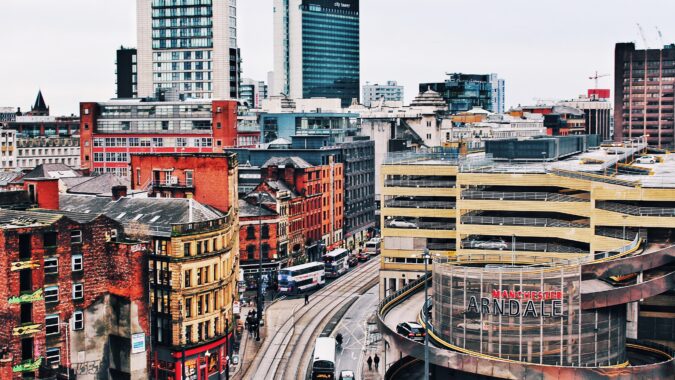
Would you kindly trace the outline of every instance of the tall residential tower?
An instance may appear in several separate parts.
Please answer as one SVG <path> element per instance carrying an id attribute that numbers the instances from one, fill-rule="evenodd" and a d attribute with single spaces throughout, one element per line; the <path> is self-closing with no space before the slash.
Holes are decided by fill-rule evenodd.
<path id="1" fill-rule="evenodd" d="M 272 91 L 272 95 L 286 94 L 292 98 L 309 98 L 314 97 L 341 98 L 343 106 L 348 106 L 354 99 L 359 99 L 360 73 L 360 45 L 359 0 L 274 0 L 274 45 L 275 72 Z"/>
<path id="2" fill-rule="evenodd" d="M 237 97 L 240 73 L 240 59 L 237 45 L 236 0 L 137 0 L 137 25 L 138 47 L 137 57 L 138 79 L 138 97 L 153 96 L 159 88 L 177 88 L 180 93 L 187 97 L 224 99 Z"/>

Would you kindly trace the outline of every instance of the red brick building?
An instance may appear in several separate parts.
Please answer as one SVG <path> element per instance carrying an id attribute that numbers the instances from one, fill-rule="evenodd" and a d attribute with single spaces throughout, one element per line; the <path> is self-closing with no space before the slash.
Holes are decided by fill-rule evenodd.
<path id="1" fill-rule="evenodd" d="M 237 159 L 234 153 L 184 153 L 180 154 L 172 153 L 131 154 L 131 169 L 133 173 L 132 184 L 132 190 L 147 190 L 152 197 L 175 198 L 192 198 L 199 202 L 216 208 L 222 211 L 227 211 L 234 203 L 230 196 L 224 196 L 224 194 L 237 194 Z"/>
<path id="2" fill-rule="evenodd" d="M 68 213 L 50 210 L 22 211 L 0 210 L 0 347 L 7 347 L 4 361 L 0 359 L 0 373 L 3 379 L 18 379 L 36 375 L 49 376 L 52 370 L 64 374 L 68 366 L 74 375 L 85 377 L 99 373 L 136 378 L 147 378 L 148 355 L 145 349 L 146 338 L 150 332 L 147 304 L 146 244 L 124 240 L 121 225 L 108 217 L 98 214 Z M 138 342 L 138 349 L 132 352 L 132 340 Z"/>
<path id="3" fill-rule="evenodd" d="M 257 197 L 251 196 L 246 200 L 239 200 L 239 246 L 240 268 L 243 272 L 247 290 L 256 290 L 261 254 L 262 258 L 263 274 L 268 275 L 268 280 L 275 283 L 277 276 L 277 271 L 281 268 L 286 266 L 289 257 L 283 252 L 279 252 L 279 243 L 278 239 L 279 227 L 279 215 L 275 212 L 266 207 L 264 198 L 268 195 L 261 192 L 261 205 L 257 204 Z"/>
<path id="4" fill-rule="evenodd" d="M 144 101 L 138 100 L 112 100 L 108 102 L 80 102 L 80 128 L 81 162 L 82 168 L 94 172 L 101 173 L 108 172 L 123 176 L 128 175 L 128 167 L 130 155 L 136 153 L 218 153 L 229 147 L 236 147 L 237 131 L 237 102 L 228 100 Z"/>
<path id="5" fill-rule="evenodd" d="M 312 166 L 300 157 L 271 157 L 262 167 L 262 179 L 269 181 L 280 181 L 303 198 L 302 213 L 304 217 L 303 224 L 303 234 L 305 241 L 305 251 L 310 261 L 318 261 L 326 248 L 337 246 L 342 243 L 343 215 L 343 164 L 336 164 L 331 161 L 328 165 Z"/>

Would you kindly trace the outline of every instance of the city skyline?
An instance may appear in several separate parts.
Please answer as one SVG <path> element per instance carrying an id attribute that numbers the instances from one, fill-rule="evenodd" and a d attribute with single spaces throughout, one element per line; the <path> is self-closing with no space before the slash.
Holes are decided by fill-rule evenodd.
<path id="1" fill-rule="evenodd" d="M 656 6 L 665 11 L 654 14 L 640 7 L 624 13 L 629 1 L 613 2 L 612 8 L 604 4 L 584 5 L 584 12 L 579 12 L 581 1 L 557 1 L 548 5 L 533 3 L 526 8 L 489 1 L 490 11 L 480 16 L 480 28 L 469 33 L 463 32 L 475 27 L 476 18 L 452 16 L 473 11 L 474 4 L 465 0 L 451 6 L 428 0 L 421 1 L 415 9 L 402 9 L 399 1 L 389 1 L 385 12 L 382 0 L 371 0 L 361 5 L 361 41 L 362 47 L 361 84 L 396 80 L 407 88 L 406 102 L 415 97 L 418 83 L 444 80 L 446 72 L 485 73 L 494 72 L 507 81 L 506 107 L 534 103 L 535 99 L 567 99 L 575 97 L 594 85 L 588 78 L 595 70 L 612 76 L 600 80 L 599 88 L 612 88 L 614 43 L 636 41 L 638 49 L 644 47 L 635 22 L 641 22 L 651 48 L 662 46 L 654 26 L 661 28 L 664 43 L 675 41 L 675 27 L 667 23 L 668 8 L 675 8 L 673 4 L 660 0 Z M 10 17 L 5 48 L 23 59 L 5 61 L 0 82 L 15 91 L 0 93 L 0 105 L 25 108 L 34 102 L 36 91 L 41 89 L 54 115 L 77 113 L 77 103 L 82 100 L 105 100 L 115 96 L 115 51 L 120 45 L 136 47 L 136 9 L 134 0 L 124 0 L 115 2 L 71 0 L 67 6 L 36 1 L 8 1 L 3 4 L 9 15 L 31 12 L 34 16 L 27 22 L 19 17 Z M 238 28 L 242 59 L 242 77 L 267 80 L 267 72 L 273 70 L 272 2 L 267 0 L 239 1 Z M 386 28 L 388 24 L 411 25 L 404 28 Z M 549 14 L 552 10 L 558 12 L 552 23 Z M 440 59 L 417 59 L 428 55 Z M 510 59 L 492 59 L 510 54 Z M 387 30 L 388 38 L 382 38 L 382 30 Z M 586 24 L 587 28 L 572 27 Z"/>

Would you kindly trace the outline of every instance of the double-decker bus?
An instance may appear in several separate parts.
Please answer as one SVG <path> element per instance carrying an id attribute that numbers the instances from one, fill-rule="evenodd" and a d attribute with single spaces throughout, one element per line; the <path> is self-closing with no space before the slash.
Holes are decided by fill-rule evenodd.
<path id="1" fill-rule="evenodd" d="M 279 271 L 278 276 L 278 284 L 280 293 L 295 294 L 300 293 L 312 289 L 320 287 L 325 283 L 325 275 L 324 264 L 319 262 L 314 262 L 286 268 Z"/>
<path id="2" fill-rule="evenodd" d="M 335 380 L 335 358 L 336 342 L 334 338 L 326 337 L 321 337 L 316 339 L 315 348 L 314 347 L 312 366 L 312 380 L 320 379 Z"/>
<path id="3" fill-rule="evenodd" d="M 327 277 L 338 277 L 347 272 L 348 268 L 348 262 L 349 250 L 342 248 L 338 248 L 324 255 L 325 271 Z"/>

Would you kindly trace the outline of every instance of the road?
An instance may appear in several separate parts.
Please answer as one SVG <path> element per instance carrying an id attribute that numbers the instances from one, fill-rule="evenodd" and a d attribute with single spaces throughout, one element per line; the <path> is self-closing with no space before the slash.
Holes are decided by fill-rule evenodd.
<path id="1" fill-rule="evenodd" d="M 304 380 L 307 365 L 311 359 L 314 341 L 332 315 L 351 300 L 359 295 L 366 284 L 377 280 L 379 265 L 379 260 L 374 260 L 365 263 L 311 295 L 309 305 L 304 305 L 303 298 L 281 300 L 270 306 L 266 313 L 266 338 L 252 364 L 242 378 L 259 380 L 282 379 Z"/>
<path id="2" fill-rule="evenodd" d="M 333 336 L 339 333 L 343 335 L 343 344 L 341 349 L 339 349 L 336 361 L 336 367 L 338 375 L 343 370 L 351 370 L 355 372 L 358 378 L 362 378 L 361 374 L 363 355 L 366 343 L 367 320 L 375 312 L 379 298 L 378 286 L 376 285 L 368 290 L 364 295 L 360 296 L 356 302 L 351 306 L 334 331 Z"/>

